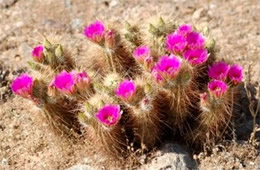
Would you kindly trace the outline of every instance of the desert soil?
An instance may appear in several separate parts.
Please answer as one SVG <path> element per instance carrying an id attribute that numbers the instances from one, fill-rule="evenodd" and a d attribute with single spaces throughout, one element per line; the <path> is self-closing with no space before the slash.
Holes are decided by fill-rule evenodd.
<path id="1" fill-rule="evenodd" d="M 159 15 L 165 15 L 180 23 L 193 23 L 199 27 L 208 26 L 210 30 L 210 35 L 216 40 L 219 50 L 216 56 L 220 59 L 223 58 L 240 63 L 244 66 L 247 81 L 254 83 L 259 82 L 260 76 L 260 0 L 254 0 L 140 0 L 114 0 L 110 1 L 100 0 L 16 0 L 0 0 L 0 169 L 64 169 L 82 160 L 87 156 L 87 152 L 83 144 L 75 143 L 67 140 L 62 136 L 57 136 L 50 130 L 49 125 L 41 116 L 41 112 L 37 109 L 28 101 L 15 96 L 10 92 L 9 85 L 11 80 L 18 74 L 27 70 L 26 62 L 30 60 L 32 47 L 40 43 L 43 39 L 43 35 L 51 39 L 53 36 L 59 37 L 61 45 L 63 42 L 69 45 L 78 59 L 87 54 L 88 43 L 82 33 L 84 26 L 90 22 L 99 19 L 106 21 L 132 21 L 137 19 L 144 20 L 150 16 Z M 205 161 L 210 167 L 212 162 L 208 157 Z M 250 168 L 256 167 L 254 162 L 252 162 Z M 213 155 L 211 159 L 217 160 Z"/>

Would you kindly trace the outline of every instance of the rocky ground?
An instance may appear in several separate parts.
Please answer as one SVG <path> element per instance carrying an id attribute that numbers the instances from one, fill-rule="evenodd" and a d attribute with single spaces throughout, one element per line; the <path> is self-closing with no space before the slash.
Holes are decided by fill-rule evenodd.
<path id="1" fill-rule="evenodd" d="M 54 36 L 71 47 L 74 55 L 79 59 L 86 54 L 87 42 L 82 34 L 84 26 L 97 18 L 106 21 L 115 21 L 134 20 L 138 18 L 142 20 L 154 15 L 166 15 L 181 23 L 192 23 L 200 27 L 207 25 L 210 29 L 210 34 L 216 41 L 219 49 L 217 57 L 235 61 L 244 66 L 247 82 L 257 86 L 260 79 L 260 0 L 254 0 L 133 0 L 114 0 L 110 1 L 100 0 L 44 0 L 0 0 L 0 169 L 65 169 L 85 160 L 88 152 L 82 143 L 68 141 L 64 137 L 55 135 L 48 127 L 48 123 L 42 119 L 41 113 L 29 102 L 11 94 L 9 86 L 11 80 L 17 75 L 27 69 L 26 63 L 30 58 L 31 48 L 42 41 L 44 36 L 52 39 Z M 196 157 L 200 162 L 200 169 L 260 169 L 260 160 L 259 152 L 246 144 L 229 144 L 225 149 L 218 147 L 214 153 L 209 157 L 202 154 Z M 240 115 L 248 114 L 248 102 L 241 101 L 244 105 Z M 247 136 L 250 134 L 250 124 L 243 124 L 242 129 Z M 186 156 L 179 156 L 171 159 L 183 160 Z M 152 164 L 161 158 L 151 161 Z M 147 165 L 142 168 L 147 170 Z"/>

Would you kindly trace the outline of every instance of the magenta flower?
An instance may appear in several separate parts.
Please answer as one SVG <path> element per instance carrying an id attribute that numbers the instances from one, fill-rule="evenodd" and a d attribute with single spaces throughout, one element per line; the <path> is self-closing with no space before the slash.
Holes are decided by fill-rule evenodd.
<path id="1" fill-rule="evenodd" d="M 115 91 L 115 94 L 119 97 L 125 100 L 130 101 L 135 93 L 136 91 L 136 86 L 132 81 L 128 80 L 124 80 L 124 81 L 120 83 L 118 87 Z"/>
<path id="2" fill-rule="evenodd" d="M 208 95 L 205 91 L 204 93 L 201 93 L 200 96 L 200 102 L 202 106 L 205 106 L 208 102 Z"/>
<path id="3" fill-rule="evenodd" d="M 208 97 L 207 93 L 205 92 L 203 93 L 201 93 L 200 96 L 201 101 L 206 101 Z"/>
<path id="4" fill-rule="evenodd" d="M 44 58 L 43 51 L 44 49 L 42 45 L 38 45 L 40 46 L 36 46 L 32 51 L 32 55 L 33 59 L 39 62 L 42 62 Z"/>
<path id="5" fill-rule="evenodd" d="M 100 21 L 97 21 L 93 23 L 88 26 L 84 29 L 84 33 L 86 37 L 94 42 L 99 43 L 103 40 L 105 32 L 105 28 L 104 24 Z"/>
<path id="6" fill-rule="evenodd" d="M 236 84 L 240 83 L 242 81 L 243 77 L 243 68 L 241 66 L 237 65 L 232 65 L 230 69 L 229 68 L 228 76 L 230 80 Z"/>
<path id="7" fill-rule="evenodd" d="M 211 80 L 213 81 L 209 82 L 208 87 L 209 90 L 211 94 L 212 94 L 216 97 L 218 98 L 223 96 L 226 92 L 228 88 L 227 84 L 224 82 L 220 80 Z"/>
<path id="8" fill-rule="evenodd" d="M 54 80 L 51 84 L 50 86 L 53 87 L 57 88 L 58 90 L 67 94 L 72 94 L 75 90 L 76 78 L 76 74 L 73 72 L 69 73 L 65 71 L 63 71 L 57 75 L 56 76 Z"/>
<path id="9" fill-rule="evenodd" d="M 104 38 L 105 36 L 105 43 L 108 48 L 112 48 L 115 47 L 116 41 L 116 35 L 114 31 L 112 30 L 110 30 L 106 32 Z"/>
<path id="10" fill-rule="evenodd" d="M 77 86 L 79 90 L 84 89 L 89 86 L 90 82 L 90 78 L 86 72 L 84 71 L 83 72 L 77 73 L 76 74 L 76 78 L 75 83 Z"/>
<path id="11" fill-rule="evenodd" d="M 208 57 L 208 53 L 206 49 L 190 49 L 188 50 L 184 53 L 184 57 L 190 64 L 195 65 L 199 65 L 205 62 L 206 60 L 207 62 Z"/>
<path id="12" fill-rule="evenodd" d="M 223 62 L 216 62 L 218 63 L 213 63 L 213 64 L 209 69 L 209 70 L 208 74 L 210 78 L 220 80 L 225 80 L 229 71 L 229 65 L 227 63 Z"/>
<path id="13" fill-rule="evenodd" d="M 25 98 L 31 98 L 32 96 L 33 80 L 33 78 L 27 74 L 23 74 L 18 77 L 12 82 L 11 87 L 12 91 L 17 95 L 21 96 Z"/>
<path id="14" fill-rule="evenodd" d="M 138 47 L 134 50 L 133 55 L 136 60 L 141 63 L 144 63 L 144 61 L 150 59 L 151 57 L 151 52 L 149 47 L 147 46 L 140 46 Z"/>
<path id="15" fill-rule="evenodd" d="M 50 89 L 55 88 L 62 92 L 66 94 L 72 94 L 77 90 L 85 90 L 90 84 L 90 78 L 85 71 L 78 73 L 74 72 L 76 71 L 69 72 L 63 71 L 59 73 L 50 84 L 49 87 L 52 88 Z"/>
<path id="16" fill-rule="evenodd" d="M 180 25 L 177 30 L 177 34 L 181 35 L 185 37 L 190 33 L 192 32 L 192 26 L 187 24 L 182 24 L 184 25 Z"/>
<path id="17" fill-rule="evenodd" d="M 163 78 L 175 78 L 179 71 L 181 66 L 181 60 L 176 56 L 172 55 L 170 56 L 162 56 L 158 62 L 157 63 L 155 67 L 155 68 L 158 72 Z"/>
<path id="18" fill-rule="evenodd" d="M 186 47 L 187 43 L 185 38 L 181 35 L 174 33 L 170 33 L 172 34 L 167 35 L 166 42 L 166 48 L 173 53 L 177 53 L 178 54 L 183 52 Z"/>
<path id="19" fill-rule="evenodd" d="M 147 70 L 151 70 L 151 69 L 154 65 L 153 57 L 151 56 L 147 58 L 145 58 L 144 63 L 144 68 Z"/>
<path id="20" fill-rule="evenodd" d="M 100 109 L 96 115 L 97 119 L 102 123 L 108 126 L 112 126 L 116 124 L 119 120 L 121 116 L 120 107 L 119 105 L 105 105 L 104 107 Z"/>
<path id="21" fill-rule="evenodd" d="M 162 83 L 163 81 L 163 77 L 161 76 L 156 68 L 157 67 L 153 67 L 151 71 L 151 73 L 153 77 L 156 81 L 158 83 Z"/>
<path id="22" fill-rule="evenodd" d="M 204 37 L 199 33 L 195 32 L 192 32 L 188 34 L 186 38 L 188 48 L 191 49 L 200 49 L 204 47 L 205 41 Z"/>

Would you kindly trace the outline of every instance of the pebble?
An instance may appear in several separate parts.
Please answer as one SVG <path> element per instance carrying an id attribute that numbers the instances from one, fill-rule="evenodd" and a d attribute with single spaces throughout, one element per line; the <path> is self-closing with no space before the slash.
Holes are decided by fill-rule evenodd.
<path id="1" fill-rule="evenodd" d="M 210 3 L 209 6 L 210 9 L 214 9 L 217 8 L 217 5 L 213 3 Z"/>
<path id="2" fill-rule="evenodd" d="M 118 6 L 119 1 L 117 0 L 112 0 L 112 2 L 110 4 L 110 8 L 112 8 L 116 6 L 117 4 Z"/>
<path id="3" fill-rule="evenodd" d="M 0 7 L 5 8 L 7 8 L 15 4 L 18 0 L 0 0 Z"/>
<path id="4" fill-rule="evenodd" d="M 8 166 L 8 160 L 5 158 L 4 157 L 1 161 L 1 166 L 4 167 Z"/>
<path id="5" fill-rule="evenodd" d="M 23 26 L 24 26 L 24 22 L 22 21 L 17 22 L 15 25 L 17 25 L 15 26 L 19 28 Z"/>
<path id="6" fill-rule="evenodd" d="M 70 8 L 72 5 L 72 4 L 71 0 L 64 0 L 64 3 L 66 8 Z"/>
<path id="7" fill-rule="evenodd" d="M 166 143 L 155 153 L 155 157 L 152 159 L 150 163 L 144 165 L 139 169 L 148 170 L 152 169 L 177 170 L 182 170 L 197 169 L 197 166 L 195 162 L 187 151 L 184 147 L 178 144 L 172 143 Z"/>
<path id="8" fill-rule="evenodd" d="M 94 170 L 95 168 L 88 165 L 84 165 L 80 164 L 81 165 L 75 165 L 67 169 L 68 170 Z"/>
<path id="9" fill-rule="evenodd" d="M 82 24 L 82 22 L 83 24 L 82 19 L 78 18 L 76 18 L 71 21 L 71 25 L 72 29 L 74 29 L 79 28 Z"/>
<path id="10" fill-rule="evenodd" d="M 198 19 L 206 16 L 207 14 L 207 10 L 204 8 L 200 8 L 198 9 L 193 13 L 192 18 L 194 19 Z"/>
<path id="11" fill-rule="evenodd" d="M 25 42 L 23 43 L 19 46 L 19 55 L 20 53 L 23 58 L 30 57 L 31 57 L 31 55 L 32 47 L 31 47 Z"/>
<path id="12" fill-rule="evenodd" d="M 45 19 L 42 23 L 43 26 L 49 29 L 60 30 L 65 29 L 65 25 L 59 21 L 58 21 L 51 19 Z"/>
<path id="13" fill-rule="evenodd" d="M 251 165 L 255 165 L 255 163 L 251 161 L 248 163 Z"/>

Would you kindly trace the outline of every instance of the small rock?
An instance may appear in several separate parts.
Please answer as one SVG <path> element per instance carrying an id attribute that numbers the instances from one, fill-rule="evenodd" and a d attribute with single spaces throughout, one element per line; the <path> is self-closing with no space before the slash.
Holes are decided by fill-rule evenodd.
<path id="1" fill-rule="evenodd" d="M 207 10 L 203 8 L 200 8 L 194 12 L 192 17 L 193 19 L 197 19 L 207 16 Z"/>
<path id="2" fill-rule="evenodd" d="M 4 131 L 5 127 L 4 126 L 0 124 L 0 130 L 3 131 Z"/>
<path id="3" fill-rule="evenodd" d="M 15 60 L 17 61 L 21 61 L 21 56 L 19 55 L 15 55 Z"/>
<path id="4" fill-rule="evenodd" d="M 71 0 L 64 0 L 64 3 L 66 8 L 70 8 L 72 5 L 72 4 Z"/>
<path id="5" fill-rule="evenodd" d="M 65 28 L 65 24 L 64 24 L 61 22 L 56 20 L 50 19 L 45 19 L 42 23 L 43 26 L 47 29 L 62 30 L 66 29 Z"/>
<path id="6" fill-rule="evenodd" d="M 217 5 L 213 3 L 210 3 L 209 6 L 210 9 L 216 9 L 217 7 Z"/>
<path id="7" fill-rule="evenodd" d="M 77 164 L 79 165 L 75 165 L 67 169 L 68 170 L 95 170 L 95 168 L 91 167 L 92 166 L 81 164 Z"/>
<path id="8" fill-rule="evenodd" d="M 22 21 L 17 22 L 15 25 L 17 28 L 23 27 L 21 26 L 24 26 L 24 22 Z"/>
<path id="9" fill-rule="evenodd" d="M 32 46 L 31 48 L 27 43 L 23 42 L 25 43 L 21 43 L 21 45 L 19 47 L 19 53 L 22 57 L 23 58 L 27 58 L 31 57 Z"/>
<path id="10" fill-rule="evenodd" d="M 0 0 L 0 7 L 5 8 L 7 8 L 15 4 L 18 0 Z"/>
<path id="11" fill-rule="evenodd" d="M 82 21 L 81 19 L 77 18 L 76 18 L 72 20 L 71 23 L 71 28 L 74 29 L 75 29 L 81 26 L 83 22 Z"/>
<path id="12" fill-rule="evenodd" d="M 110 8 L 112 8 L 116 6 L 119 2 L 118 0 L 112 0 L 110 4 Z"/>
<path id="13" fill-rule="evenodd" d="M 197 169 L 197 167 L 196 163 L 191 157 L 187 151 L 180 145 L 179 144 L 167 143 L 161 149 L 155 153 L 156 157 L 151 160 L 151 162 L 139 168 L 142 170 L 158 169 L 163 170 L 182 170 Z"/>
<path id="14" fill-rule="evenodd" d="M 1 162 L 1 166 L 4 167 L 8 166 L 8 160 L 5 158 L 3 158 Z"/>

